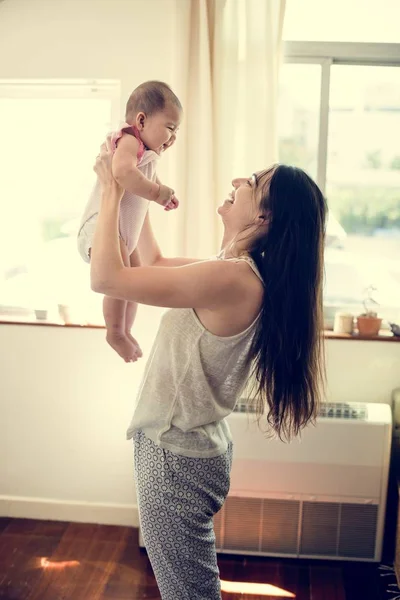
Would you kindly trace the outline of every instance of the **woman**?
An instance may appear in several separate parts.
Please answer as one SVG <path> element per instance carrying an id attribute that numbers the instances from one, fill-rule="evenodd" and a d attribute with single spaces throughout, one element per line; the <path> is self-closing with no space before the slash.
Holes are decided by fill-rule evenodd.
<path id="1" fill-rule="evenodd" d="M 119 252 L 118 225 L 119 204 L 123 191 L 112 177 L 109 140 L 103 147 L 94 167 L 103 185 L 102 204 L 92 250 L 91 281 L 93 290 L 117 298 L 170 308 L 163 317 L 145 372 L 135 413 L 128 434 L 135 443 L 135 476 L 142 533 L 163 600 L 212 600 L 221 598 L 212 517 L 222 506 L 228 492 L 232 454 L 232 441 L 225 418 L 232 410 L 250 375 L 255 383 L 256 416 L 266 415 L 268 432 L 289 439 L 315 418 L 323 380 L 323 362 L 320 332 L 322 328 L 322 282 L 326 203 L 316 184 L 300 169 L 279 165 L 245 179 L 235 178 L 230 196 L 217 211 L 225 224 L 220 256 L 210 260 L 163 257 L 153 236 L 148 216 L 137 247 L 144 267 L 125 268 Z"/>

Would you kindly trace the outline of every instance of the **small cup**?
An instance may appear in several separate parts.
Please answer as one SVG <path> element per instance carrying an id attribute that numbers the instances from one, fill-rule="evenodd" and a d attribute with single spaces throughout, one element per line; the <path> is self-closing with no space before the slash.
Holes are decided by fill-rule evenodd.
<path id="1" fill-rule="evenodd" d="M 336 312 L 334 322 L 334 327 L 333 329 L 334 333 L 343 334 L 352 334 L 353 332 L 354 317 L 351 313 L 341 312 Z"/>
<path id="2" fill-rule="evenodd" d="M 61 319 L 66 325 L 72 323 L 70 307 L 67 305 L 62 304 L 58 304 L 58 312 Z"/>
<path id="3" fill-rule="evenodd" d="M 48 310 L 46 309 L 35 309 L 35 316 L 37 320 L 47 320 L 48 316 Z"/>

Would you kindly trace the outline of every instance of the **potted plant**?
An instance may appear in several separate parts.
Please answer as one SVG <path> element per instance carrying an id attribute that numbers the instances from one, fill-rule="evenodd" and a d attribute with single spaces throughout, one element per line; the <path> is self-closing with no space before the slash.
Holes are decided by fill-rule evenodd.
<path id="1" fill-rule="evenodd" d="M 357 323 L 359 335 L 364 336 L 369 336 L 369 337 L 378 335 L 381 327 L 382 319 L 377 317 L 377 311 L 372 309 L 378 306 L 378 302 L 373 298 L 373 294 L 376 290 L 375 286 L 371 285 L 365 290 L 367 295 L 363 302 L 363 304 L 365 311 L 357 317 Z"/>

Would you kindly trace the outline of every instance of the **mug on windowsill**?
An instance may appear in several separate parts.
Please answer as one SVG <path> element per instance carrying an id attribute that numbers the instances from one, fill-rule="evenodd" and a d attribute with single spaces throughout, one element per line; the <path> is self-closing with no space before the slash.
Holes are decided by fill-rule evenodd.
<path id="1" fill-rule="evenodd" d="M 343 312 L 336 312 L 334 322 L 334 327 L 333 329 L 334 333 L 343 334 L 352 334 L 354 325 L 354 317 L 351 313 Z"/>
<path id="2" fill-rule="evenodd" d="M 36 320 L 47 320 L 48 316 L 48 310 L 46 309 L 34 309 Z"/>
<path id="3" fill-rule="evenodd" d="M 71 319 L 71 313 L 70 308 L 68 305 L 62 304 L 58 304 L 58 312 L 61 319 L 64 323 L 65 324 L 71 324 L 72 320 Z"/>

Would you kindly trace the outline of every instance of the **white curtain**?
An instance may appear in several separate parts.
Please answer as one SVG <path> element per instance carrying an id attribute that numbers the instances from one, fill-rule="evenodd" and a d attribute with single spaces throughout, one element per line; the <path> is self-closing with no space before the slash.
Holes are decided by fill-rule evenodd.
<path id="1" fill-rule="evenodd" d="M 281 59 L 281 43 L 285 0 L 233 0 L 219 1 L 214 2 L 215 12 L 215 20 L 213 58 L 213 92 L 214 140 L 217 162 L 215 191 L 218 199 L 224 198 L 232 178 L 236 176 L 248 177 L 254 172 L 265 168 L 277 160 L 277 110 L 278 72 Z"/>
<path id="2" fill-rule="evenodd" d="M 181 202 L 168 243 L 168 253 L 205 257 L 217 251 L 221 235 L 221 228 L 216 210 L 231 189 L 231 179 L 236 176 L 249 176 L 255 171 L 266 167 L 277 160 L 277 91 L 285 0 L 175 0 L 176 14 L 176 30 L 173 34 L 176 42 L 176 58 L 172 84 L 182 99 L 184 110 L 184 120 L 180 137 L 171 155 L 169 171 Z"/>

